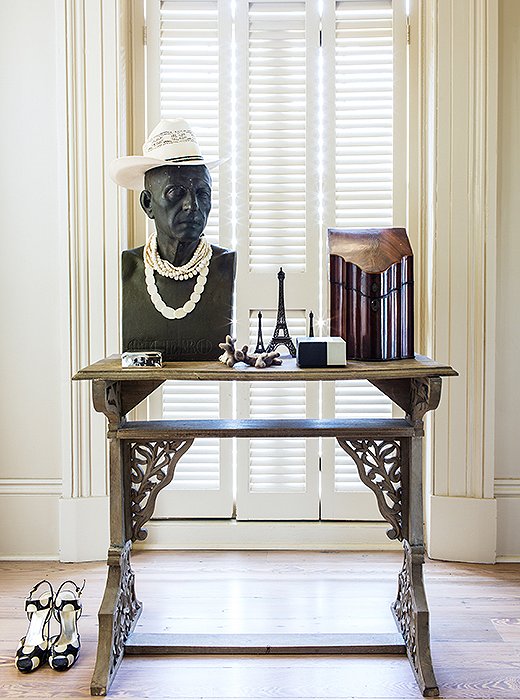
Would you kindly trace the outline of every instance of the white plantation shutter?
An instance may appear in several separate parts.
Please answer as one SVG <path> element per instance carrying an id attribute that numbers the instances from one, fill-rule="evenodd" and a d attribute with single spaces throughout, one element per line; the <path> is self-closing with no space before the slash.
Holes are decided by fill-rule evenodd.
<path id="1" fill-rule="evenodd" d="M 150 128 L 162 117 L 184 116 L 191 122 L 206 156 L 231 157 L 213 173 L 213 208 L 206 233 L 212 242 L 237 250 L 236 334 L 241 344 L 249 338 L 252 350 L 256 344 L 258 310 L 262 310 L 264 344 L 270 341 L 276 318 L 279 267 L 285 270 L 285 304 L 289 330 L 293 338 L 307 333 L 309 310 L 315 311 L 317 333 L 327 331 L 327 262 L 325 232 L 327 227 L 403 225 L 405 139 L 404 0 L 190 0 L 147 0 L 148 118 Z M 236 474 L 236 517 L 240 519 L 318 519 L 320 512 L 325 519 L 379 519 L 373 495 L 360 482 L 351 459 L 330 440 L 239 439 L 234 454 L 231 440 L 201 441 L 181 459 L 173 487 L 166 489 L 161 516 L 190 515 L 230 517 L 233 497 L 232 465 Z M 316 383 L 240 382 L 235 388 L 199 383 L 165 386 L 159 414 L 181 417 L 184 398 L 193 409 L 189 416 L 256 417 L 329 417 L 390 416 L 392 404 L 370 384 L 361 382 L 324 383 L 322 388 Z M 322 469 L 320 494 L 320 453 Z"/>
<path id="2" fill-rule="evenodd" d="M 335 417 L 347 419 L 372 418 L 392 418 L 392 405 L 390 400 L 366 380 L 354 380 L 352 381 L 340 381 L 336 383 L 335 392 Z M 335 441 L 334 446 L 335 452 L 334 490 L 341 493 L 363 490 L 363 486 L 357 474 L 357 470 L 353 461 L 341 447 Z"/>
<path id="3" fill-rule="evenodd" d="M 392 200 L 393 160 L 393 73 L 392 0 L 369 0 L 364 2 L 346 0 L 335 3 L 335 107 L 331 132 L 335 132 L 336 159 L 335 164 L 335 226 L 374 227 L 391 225 L 393 217 Z"/>
<path id="4" fill-rule="evenodd" d="M 219 21 L 217 0 L 162 0 L 162 2 L 150 3 L 150 12 L 159 12 L 159 17 L 151 26 L 158 28 L 158 38 L 149 36 L 151 44 L 158 41 L 159 47 L 159 69 L 156 77 L 159 100 L 151 101 L 148 121 L 152 128 L 162 118 L 182 117 L 187 119 L 197 135 L 202 151 L 209 160 L 219 159 L 219 104 L 220 72 Z M 212 171 L 212 209 L 205 234 L 211 243 L 219 243 L 219 169 Z"/>
<path id="5" fill-rule="evenodd" d="M 394 113 L 400 114 L 400 119 L 406 119 L 404 105 L 396 105 L 394 95 L 394 47 L 393 40 L 395 3 L 390 0 L 325 0 L 325 11 L 323 36 L 325 60 L 332 69 L 326 73 L 325 99 L 334 105 L 334 111 L 326 114 L 327 151 L 336 153 L 334 164 L 325 174 L 326 210 L 334 213 L 327 219 L 327 226 L 344 227 L 379 227 L 405 224 L 395 216 L 393 203 L 395 171 L 399 162 L 394 157 Z M 373 494 L 360 482 L 354 461 L 331 438 L 322 441 L 322 519 L 380 519 Z M 324 413 L 340 418 L 392 417 L 392 402 L 367 381 L 349 381 L 323 385 Z"/>
<path id="6" fill-rule="evenodd" d="M 296 0 L 292 2 L 249 2 L 247 54 L 249 69 L 248 79 L 249 203 L 249 266 L 252 271 L 277 273 L 279 264 L 283 264 L 285 271 L 304 271 L 306 256 L 306 219 L 305 212 L 306 190 L 306 152 L 305 148 L 306 106 L 306 9 L 304 1 Z"/>
<path id="7" fill-rule="evenodd" d="M 241 439 L 238 446 L 237 501 L 237 519 L 283 520 L 288 519 L 317 519 L 319 515 L 318 471 L 319 449 L 318 439 L 291 438 L 281 439 L 258 438 L 249 440 Z M 260 382 L 254 381 L 244 386 L 239 394 L 239 416 L 259 419 L 272 418 L 292 419 L 310 417 L 314 405 L 317 416 L 317 386 L 303 382 Z M 306 315 L 304 310 L 286 309 L 287 326 L 293 338 L 306 334 Z M 262 322 L 264 345 L 268 345 L 275 328 L 277 313 L 274 309 L 263 310 Z M 258 311 L 254 308 L 250 313 L 249 332 L 250 346 L 254 349 L 257 339 Z M 278 351 L 287 356 L 287 349 L 282 345 Z"/>
<path id="8" fill-rule="evenodd" d="M 319 185 L 318 158 L 318 95 L 319 21 L 317 2 L 299 0 L 281 2 L 244 0 L 236 4 L 237 68 L 237 129 L 239 148 L 237 156 L 237 246 L 238 258 L 237 335 L 242 338 L 250 334 L 253 347 L 256 342 L 256 308 L 264 313 L 264 340 L 267 346 L 274 329 L 278 299 L 278 271 L 281 266 L 285 273 L 285 304 L 289 330 L 293 338 L 304 333 L 307 312 L 317 307 L 319 296 L 319 214 L 317 193 Z M 256 439 L 239 441 L 237 453 L 237 519 L 316 519 L 319 515 L 318 440 L 291 439 L 285 440 Z M 308 417 L 319 415 L 318 386 L 297 383 L 291 388 L 274 383 L 254 384 L 237 387 L 239 416 Z"/>
<path id="9" fill-rule="evenodd" d="M 196 133 L 203 155 L 211 161 L 225 155 L 229 127 L 226 100 L 227 93 L 221 76 L 228 68 L 231 31 L 230 21 L 223 16 L 217 0 L 164 0 L 147 3 L 147 13 L 149 72 L 148 131 L 162 118 L 186 117 Z M 231 440 L 197 439 L 177 465 L 174 479 L 158 498 L 154 517 L 231 517 L 233 510 L 233 446 Z M 232 409 L 232 389 L 214 382 L 166 382 L 162 389 L 162 400 L 153 417 L 168 419 L 196 419 L 230 417 Z M 227 166 L 223 166 L 224 188 L 220 188 L 221 168 L 212 169 L 212 208 L 204 234 L 211 243 L 230 247 L 231 233 L 229 203 L 231 188 Z M 223 123 L 222 112 L 227 117 Z"/>
<path id="10" fill-rule="evenodd" d="M 230 440 L 220 440 L 216 438 L 197 438 L 176 466 L 175 478 L 161 493 L 158 498 L 155 513 L 155 518 L 182 517 L 231 517 L 233 510 L 232 444 Z M 213 419 L 228 415 L 227 404 L 231 403 L 230 389 L 223 387 L 220 391 L 218 382 L 203 382 L 171 381 L 165 383 L 162 393 L 162 418 L 168 420 Z"/>

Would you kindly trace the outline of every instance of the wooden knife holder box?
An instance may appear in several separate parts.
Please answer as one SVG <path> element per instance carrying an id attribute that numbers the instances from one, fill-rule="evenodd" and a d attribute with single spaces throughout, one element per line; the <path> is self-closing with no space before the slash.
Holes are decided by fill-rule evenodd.
<path id="1" fill-rule="evenodd" d="M 347 358 L 365 361 L 397 360 L 414 357 L 414 304 L 413 253 L 404 227 L 384 229 L 328 229 L 328 237 L 330 264 L 330 301 L 331 335 L 343 337 L 347 345 Z"/>

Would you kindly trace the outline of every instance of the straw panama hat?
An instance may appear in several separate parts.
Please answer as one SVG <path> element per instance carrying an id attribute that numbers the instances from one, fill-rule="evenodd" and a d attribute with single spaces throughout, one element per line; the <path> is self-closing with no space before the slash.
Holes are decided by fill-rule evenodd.
<path id="1" fill-rule="evenodd" d="M 143 147 L 143 156 L 126 156 L 116 159 L 110 164 L 109 171 L 110 176 L 116 183 L 125 188 L 140 191 L 144 189 L 144 175 L 148 170 L 166 165 L 176 165 L 181 166 L 192 165 L 206 165 L 210 170 L 216 167 L 221 160 L 207 161 L 202 157 L 197 139 L 187 121 L 181 118 L 162 120 L 150 134 Z"/>

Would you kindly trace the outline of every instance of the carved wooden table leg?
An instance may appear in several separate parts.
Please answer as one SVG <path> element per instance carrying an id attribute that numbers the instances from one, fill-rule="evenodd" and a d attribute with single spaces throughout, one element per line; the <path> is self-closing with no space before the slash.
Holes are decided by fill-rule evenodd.
<path id="1" fill-rule="evenodd" d="M 109 569 L 105 591 L 98 615 L 99 621 L 99 630 L 96 663 L 91 683 L 91 695 L 98 696 L 106 695 L 124 655 L 125 642 L 138 620 L 142 607 L 135 594 L 135 578 L 130 562 L 131 541 L 128 541 L 123 548 L 111 545 L 108 554 L 108 565 Z"/>
<path id="2" fill-rule="evenodd" d="M 423 527 L 422 486 L 422 436 L 408 439 L 408 483 L 403 483 L 403 491 L 409 496 L 410 502 L 404 514 L 407 524 L 404 528 L 405 536 L 403 540 L 404 556 L 403 566 L 398 578 L 398 588 L 396 600 L 391 607 L 397 625 L 403 636 L 407 650 L 407 654 L 423 696 L 428 697 L 438 696 L 439 692 L 432 664 L 430 648 L 429 613 L 423 578 L 424 550 Z"/>
<path id="3" fill-rule="evenodd" d="M 403 540 L 404 562 L 398 578 L 398 589 L 396 601 L 392 605 L 392 612 L 405 643 L 408 657 L 422 693 L 426 697 L 438 696 L 439 692 L 433 669 L 430 650 L 429 613 L 423 581 L 424 548 L 422 482 L 422 446 L 423 428 L 422 419 L 425 413 L 436 408 L 440 399 L 441 379 L 436 377 L 416 380 L 401 379 L 372 382 L 406 411 L 408 422 L 414 426 L 415 437 L 396 440 L 355 440 L 338 438 L 338 444 L 354 459 L 360 478 L 376 495 L 378 507 L 383 517 L 391 526 L 387 533 L 389 538 Z"/>
<path id="4" fill-rule="evenodd" d="M 126 413 L 158 386 L 161 382 L 133 382 L 131 386 L 125 387 L 123 382 L 95 380 L 93 384 L 94 407 L 108 418 L 108 425 L 110 481 L 110 545 L 108 555 L 108 573 L 105 591 L 99 612 L 99 633 L 96 663 L 91 683 L 91 694 L 97 696 L 106 695 L 124 655 L 126 641 L 135 626 L 142 608 L 135 595 L 135 579 L 130 560 L 132 542 L 147 537 L 143 526 L 152 516 L 158 492 L 171 481 L 178 461 L 194 440 L 159 441 L 152 443 L 130 443 L 116 438 L 116 430 L 124 424 Z"/>
<path id="5" fill-rule="evenodd" d="M 125 444 L 114 436 L 115 431 L 125 420 L 121 382 L 113 382 L 98 380 L 93 382 L 93 398 L 95 410 L 105 413 L 108 420 L 110 487 L 110 545 L 108 553 L 108 573 L 105 591 L 99 612 L 99 631 L 96 663 L 91 683 L 91 695 L 106 695 L 124 654 L 124 645 L 127 636 L 135 625 L 141 610 L 141 605 L 136 599 L 133 574 L 130 562 L 131 541 L 130 534 L 129 473 L 126 464 Z"/>
<path id="6" fill-rule="evenodd" d="M 423 417 L 426 412 L 437 409 L 441 393 L 441 377 L 427 378 L 373 382 L 405 411 L 407 420 L 415 429 L 414 437 L 402 441 L 403 546 L 404 550 L 404 560 L 402 569 L 399 575 L 397 597 L 392 606 L 394 617 L 405 642 L 409 659 L 423 696 L 434 697 L 440 695 L 432 664 L 430 646 L 429 613 L 423 578 L 424 550 L 423 495 L 423 461 L 422 457 Z"/>

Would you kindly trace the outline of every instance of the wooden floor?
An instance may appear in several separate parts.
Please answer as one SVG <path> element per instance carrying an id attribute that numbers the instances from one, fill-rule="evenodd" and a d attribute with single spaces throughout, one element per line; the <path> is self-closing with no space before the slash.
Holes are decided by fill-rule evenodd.
<path id="1" fill-rule="evenodd" d="M 396 629 L 388 606 L 394 597 L 401 556 L 391 553 L 244 552 L 140 552 L 133 557 L 138 594 L 145 606 L 137 630 L 144 632 L 175 631 L 180 633 L 251 632 L 392 632 Z M 70 565 L 43 562 L 5 563 L 0 563 L 0 697 L 25 698 L 88 698 L 96 646 L 96 616 L 104 585 L 106 570 L 102 563 Z M 292 657 L 284 656 L 162 657 L 125 657 L 109 695 L 116 698 L 237 698 L 251 700 L 261 698 L 345 699 L 350 698 L 421 698 L 406 657 Z M 428 562 L 425 568 L 431 616 L 433 659 L 442 698 L 481 698 L 520 699 L 520 565 L 506 564 L 491 566 Z M 45 667 L 26 677 L 13 666 L 13 655 L 19 638 L 26 630 L 22 601 L 34 583 L 45 576 L 57 585 L 66 578 L 87 579 L 84 595 L 84 614 L 80 621 L 83 649 L 77 665 L 63 675 Z"/>

